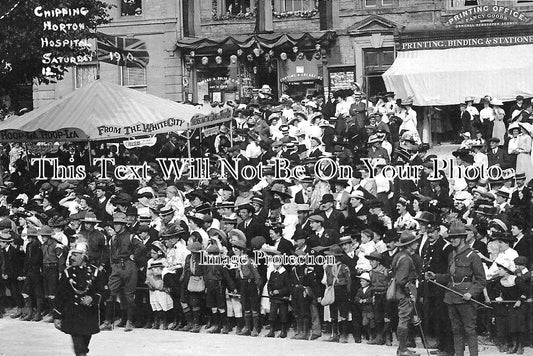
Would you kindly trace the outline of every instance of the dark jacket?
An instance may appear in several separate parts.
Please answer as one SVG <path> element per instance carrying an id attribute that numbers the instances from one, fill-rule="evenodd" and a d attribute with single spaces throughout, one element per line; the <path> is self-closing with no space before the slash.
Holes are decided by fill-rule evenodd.
<path id="1" fill-rule="evenodd" d="M 282 297 L 289 296 L 290 292 L 290 286 L 289 275 L 287 271 L 284 267 L 280 267 L 280 269 L 272 271 L 267 285 L 267 288 L 270 296 L 283 298 Z M 272 303 L 282 303 L 283 300 L 273 298 L 269 301 Z M 274 290 L 278 290 L 278 294 L 273 294 Z"/>
<path id="2" fill-rule="evenodd" d="M 62 272 L 59 281 L 55 300 L 54 301 L 54 319 L 58 319 L 62 320 L 62 331 L 67 334 L 76 335 L 91 335 L 99 332 L 99 310 L 100 304 L 106 297 L 106 282 L 103 275 L 99 272 L 97 267 L 92 265 L 74 266 L 69 267 Z M 88 306 L 81 305 L 81 299 L 85 296 L 90 296 L 93 302 Z"/>

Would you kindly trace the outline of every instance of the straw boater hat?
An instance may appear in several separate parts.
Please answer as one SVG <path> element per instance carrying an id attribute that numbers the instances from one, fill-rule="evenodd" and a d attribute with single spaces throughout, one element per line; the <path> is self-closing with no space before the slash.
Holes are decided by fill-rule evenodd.
<path id="1" fill-rule="evenodd" d="M 81 219 L 82 222 L 91 223 L 99 223 L 102 221 L 97 219 L 95 214 L 91 212 L 88 212 L 83 219 Z"/>

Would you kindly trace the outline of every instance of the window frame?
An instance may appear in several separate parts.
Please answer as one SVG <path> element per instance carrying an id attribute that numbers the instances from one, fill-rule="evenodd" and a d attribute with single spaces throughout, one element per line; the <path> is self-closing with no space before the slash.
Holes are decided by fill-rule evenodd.
<path id="1" fill-rule="evenodd" d="M 84 68 L 93 67 L 95 68 L 95 76 L 94 80 L 98 80 L 97 79 L 99 75 L 99 63 L 95 61 L 91 62 L 88 62 L 80 63 L 74 66 L 74 73 L 73 71 L 74 77 L 74 90 L 79 89 L 83 87 L 83 85 L 80 86 L 80 84 L 78 78 L 78 72 L 81 68 L 86 67 Z"/>
<path id="2" fill-rule="evenodd" d="M 293 11 L 291 12 L 302 11 L 310 11 L 318 7 L 318 4 L 316 0 L 280 0 L 280 7 L 279 11 L 282 12 L 286 12 Z M 301 9 L 297 10 L 294 10 L 294 6 L 295 2 L 299 2 L 301 5 Z M 290 2 L 292 6 L 291 8 L 287 8 L 287 2 Z M 303 5 L 306 4 L 308 5 L 305 9 Z M 275 1 L 274 4 L 275 6 Z"/>
<path id="3" fill-rule="evenodd" d="M 145 67 L 133 67 L 121 66 L 120 69 L 120 85 L 129 88 L 136 89 L 140 89 L 144 88 L 146 91 L 148 86 L 147 83 L 147 68 Z M 125 84 L 125 73 L 132 68 L 141 69 L 143 70 L 144 78 L 144 84 L 140 84 L 128 85 Z"/>
<path id="4" fill-rule="evenodd" d="M 386 0 L 372 0 L 375 1 L 375 5 L 368 5 L 367 0 L 362 0 L 362 8 L 365 9 L 375 9 L 388 8 L 392 8 L 398 5 L 398 0 L 389 0 L 391 4 L 385 4 L 384 1 Z"/>
<path id="5" fill-rule="evenodd" d="M 446 0 L 446 9 L 453 10 L 460 10 L 469 8 L 473 6 L 479 6 L 479 0 L 477 5 L 464 5 L 467 0 Z M 457 2 L 462 2 L 462 5 L 455 5 L 453 4 Z"/>

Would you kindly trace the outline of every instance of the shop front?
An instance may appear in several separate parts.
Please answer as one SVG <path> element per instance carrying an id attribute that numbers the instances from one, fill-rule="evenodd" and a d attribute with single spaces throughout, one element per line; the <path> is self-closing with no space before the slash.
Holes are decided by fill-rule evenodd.
<path id="1" fill-rule="evenodd" d="M 221 39 L 209 39 L 187 38 L 178 42 L 177 48 L 183 54 L 185 66 L 183 81 L 185 100 L 192 102 L 200 102 L 205 99 L 214 102 L 224 102 L 230 100 L 248 101 L 256 90 L 269 85 L 275 98 L 285 93 L 303 98 L 307 95 L 323 92 L 323 77 L 324 65 L 327 61 L 329 50 L 337 35 L 332 30 L 314 33 L 292 34 L 267 34 L 244 36 L 234 36 Z"/>
<path id="2" fill-rule="evenodd" d="M 394 91 L 398 99 L 412 98 L 415 106 L 422 107 L 429 117 L 424 117 L 421 135 L 427 143 L 431 139 L 432 127 L 441 126 L 440 123 L 432 125 L 436 114 L 449 116 L 454 129 L 459 129 L 458 105 L 471 95 L 478 102 L 487 95 L 505 102 L 513 101 L 518 94 L 528 98 L 533 97 L 533 28 L 528 17 L 516 10 L 500 6 L 476 6 L 460 12 L 443 21 L 445 22 L 433 31 L 406 31 L 396 34 L 396 47 L 397 55 L 391 67 L 382 75 L 387 91 Z"/>

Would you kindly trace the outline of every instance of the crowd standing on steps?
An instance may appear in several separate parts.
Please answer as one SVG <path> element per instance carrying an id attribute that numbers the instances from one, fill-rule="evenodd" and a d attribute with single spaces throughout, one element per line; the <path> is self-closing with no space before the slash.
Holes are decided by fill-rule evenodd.
<path id="1" fill-rule="evenodd" d="M 432 175 L 434 155 L 430 155 L 417 130 L 417 113 L 410 98 L 395 99 L 394 92 L 368 98 L 356 88 L 337 92 L 330 98 L 312 96 L 297 102 L 285 95 L 276 101 L 266 86 L 250 103 L 226 103 L 222 106 L 233 111 L 233 124 L 223 124 L 215 137 L 187 137 L 173 133 L 159 138 L 155 147 L 129 150 L 112 142 L 94 146 L 89 156 L 115 158 L 115 164 L 149 164 L 147 179 L 101 177 L 101 169 L 89 163 L 88 147 L 74 143 L 54 144 L 44 153 L 38 146 L 25 150 L 19 144 L 4 145 L 0 158 L 4 172 L 0 195 L 0 316 L 13 306 L 10 316 L 26 322 L 52 321 L 59 330 L 72 335 L 76 355 L 86 355 L 91 335 L 101 331 L 131 331 L 142 328 L 285 338 L 396 346 L 397 355 L 411 355 L 410 346 L 426 347 L 441 355 L 463 355 L 466 346 L 472 356 L 479 352 L 478 340 L 494 343 L 501 352 L 523 354 L 532 343 L 532 189 L 530 103 L 519 98 L 512 113 L 505 113 L 498 99 L 485 98 L 481 112 L 468 97 L 461 109 L 464 142 L 453 154 L 457 167 L 499 166 L 505 174 L 495 179 Z M 209 158 L 211 176 L 205 180 L 190 179 L 191 172 L 165 177 L 154 157 L 187 158 L 187 139 L 191 140 L 191 156 Z M 57 158 L 63 165 L 84 165 L 88 174 L 85 180 L 36 180 L 38 172 L 29 163 L 32 157 Z M 265 167 L 261 178 L 249 179 L 221 175 L 220 158 L 239 159 L 241 164 Z M 323 179 L 312 170 L 324 156 L 352 168 L 352 176 Z M 276 177 L 272 161 L 283 158 L 304 168 L 305 175 L 284 178 Z M 383 173 L 384 167 L 408 165 L 420 168 L 420 177 L 389 178 Z M 288 257 L 303 258 L 292 264 Z M 370 173 L 365 157 L 375 170 Z"/>

